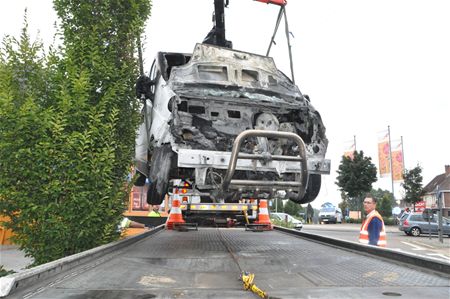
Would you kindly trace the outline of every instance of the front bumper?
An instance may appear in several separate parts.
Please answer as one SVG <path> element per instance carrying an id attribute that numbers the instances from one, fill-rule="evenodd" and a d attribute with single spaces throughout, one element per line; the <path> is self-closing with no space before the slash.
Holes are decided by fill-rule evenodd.
<path id="1" fill-rule="evenodd" d="M 337 220 L 335 216 L 324 216 L 319 218 L 321 222 L 336 222 Z"/>

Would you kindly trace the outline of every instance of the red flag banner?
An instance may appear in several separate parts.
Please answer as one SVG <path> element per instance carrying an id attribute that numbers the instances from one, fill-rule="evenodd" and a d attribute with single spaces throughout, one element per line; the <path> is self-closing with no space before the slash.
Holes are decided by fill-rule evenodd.
<path id="1" fill-rule="evenodd" d="M 385 131 L 381 133 L 378 139 L 378 149 L 379 167 L 380 177 L 385 177 L 390 175 L 390 171 L 389 150 L 389 132 Z"/>
<path id="2" fill-rule="evenodd" d="M 355 141 L 353 140 L 346 142 L 344 153 L 344 156 L 349 158 L 353 160 L 354 156 L 354 151 L 355 153 L 356 149 Z"/>
<path id="3" fill-rule="evenodd" d="M 392 141 L 392 146 L 393 144 L 392 151 L 392 166 L 393 180 L 396 181 L 403 181 L 403 175 L 404 169 L 403 164 L 403 159 L 402 144 L 401 140 L 395 140 L 397 141 Z"/>

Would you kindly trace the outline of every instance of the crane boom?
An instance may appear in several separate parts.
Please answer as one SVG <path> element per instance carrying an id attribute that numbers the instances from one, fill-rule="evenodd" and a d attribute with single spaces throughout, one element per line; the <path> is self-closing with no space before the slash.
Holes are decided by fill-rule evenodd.
<path id="1" fill-rule="evenodd" d="M 280 6 L 284 6 L 287 5 L 287 0 L 256 0 L 254 1 L 262 2 L 268 4 L 272 4 Z"/>

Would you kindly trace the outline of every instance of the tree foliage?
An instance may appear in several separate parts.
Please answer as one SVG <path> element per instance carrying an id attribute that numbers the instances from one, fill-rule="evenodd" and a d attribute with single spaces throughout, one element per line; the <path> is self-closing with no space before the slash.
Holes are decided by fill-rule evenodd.
<path id="1" fill-rule="evenodd" d="M 378 197 L 377 205 L 377 209 L 380 214 L 384 217 L 388 217 L 392 216 L 392 201 L 389 195 L 387 194 L 386 194 L 380 198 Z"/>
<path id="2" fill-rule="evenodd" d="M 6 225 L 15 232 L 14 240 L 37 265 L 106 243 L 117 238 L 116 226 L 122 216 L 127 197 L 126 178 L 133 154 L 135 133 L 139 117 L 133 89 L 135 79 L 138 75 L 135 54 L 135 38 L 142 33 L 144 23 L 150 11 L 150 2 L 142 0 L 88 1 L 54 0 L 54 6 L 61 20 L 61 31 L 64 39 L 62 47 L 58 50 L 52 49 L 46 55 L 40 42 L 32 43 L 28 35 L 26 21 L 20 39 L 6 38 L 1 49 L 0 72 L 0 198 L 0 212 L 11 219 Z"/>
<path id="3" fill-rule="evenodd" d="M 336 184 L 342 192 L 343 191 L 349 198 L 348 204 L 351 208 L 355 204 L 350 202 L 350 199 L 357 202 L 360 205 L 363 195 L 372 189 L 372 184 L 377 181 L 377 173 L 376 166 L 371 161 L 371 157 L 365 157 L 363 151 L 356 152 L 355 150 L 353 158 L 343 156 L 337 172 L 338 173 Z"/>
<path id="4" fill-rule="evenodd" d="M 404 188 L 405 192 L 404 198 L 403 198 L 405 202 L 414 204 L 422 200 L 421 198 L 424 194 L 422 183 L 423 179 L 422 174 L 422 169 L 418 164 L 416 167 L 410 170 L 405 170 L 403 175 L 404 181 L 401 185 Z"/>
<path id="5" fill-rule="evenodd" d="M 385 197 L 390 201 L 391 206 L 396 206 L 397 204 L 394 196 L 392 192 L 387 190 L 384 190 L 380 188 L 376 189 L 372 189 L 370 193 L 376 198 L 379 200 L 380 200 Z"/>
<path id="6" fill-rule="evenodd" d="M 284 212 L 293 216 L 298 216 L 300 212 L 304 212 L 304 208 L 300 205 L 290 200 L 289 200 L 285 203 L 284 208 Z"/>
<path id="7" fill-rule="evenodd" d="M 377 199 L 377 209 L 382 216 L 384 217 L 388 217 L 392 216 L 392 208 L 397 205 L 394 195 L 390 191 L 377 188 L 379 189 L 372 189 L 370 193 L 373 196 Z"/>

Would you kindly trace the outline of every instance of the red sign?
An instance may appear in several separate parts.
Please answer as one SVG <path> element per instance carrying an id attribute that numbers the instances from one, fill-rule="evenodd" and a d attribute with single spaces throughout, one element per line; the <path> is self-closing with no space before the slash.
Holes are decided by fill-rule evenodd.
<path id="1" fill-rule="evenodd" d="M 416 202 L 415 205 L 415 211 L 418 212 L 423 212 L 425 210 L 426 206 L 425 201 L 418 201 L 420 202 Z"/>

